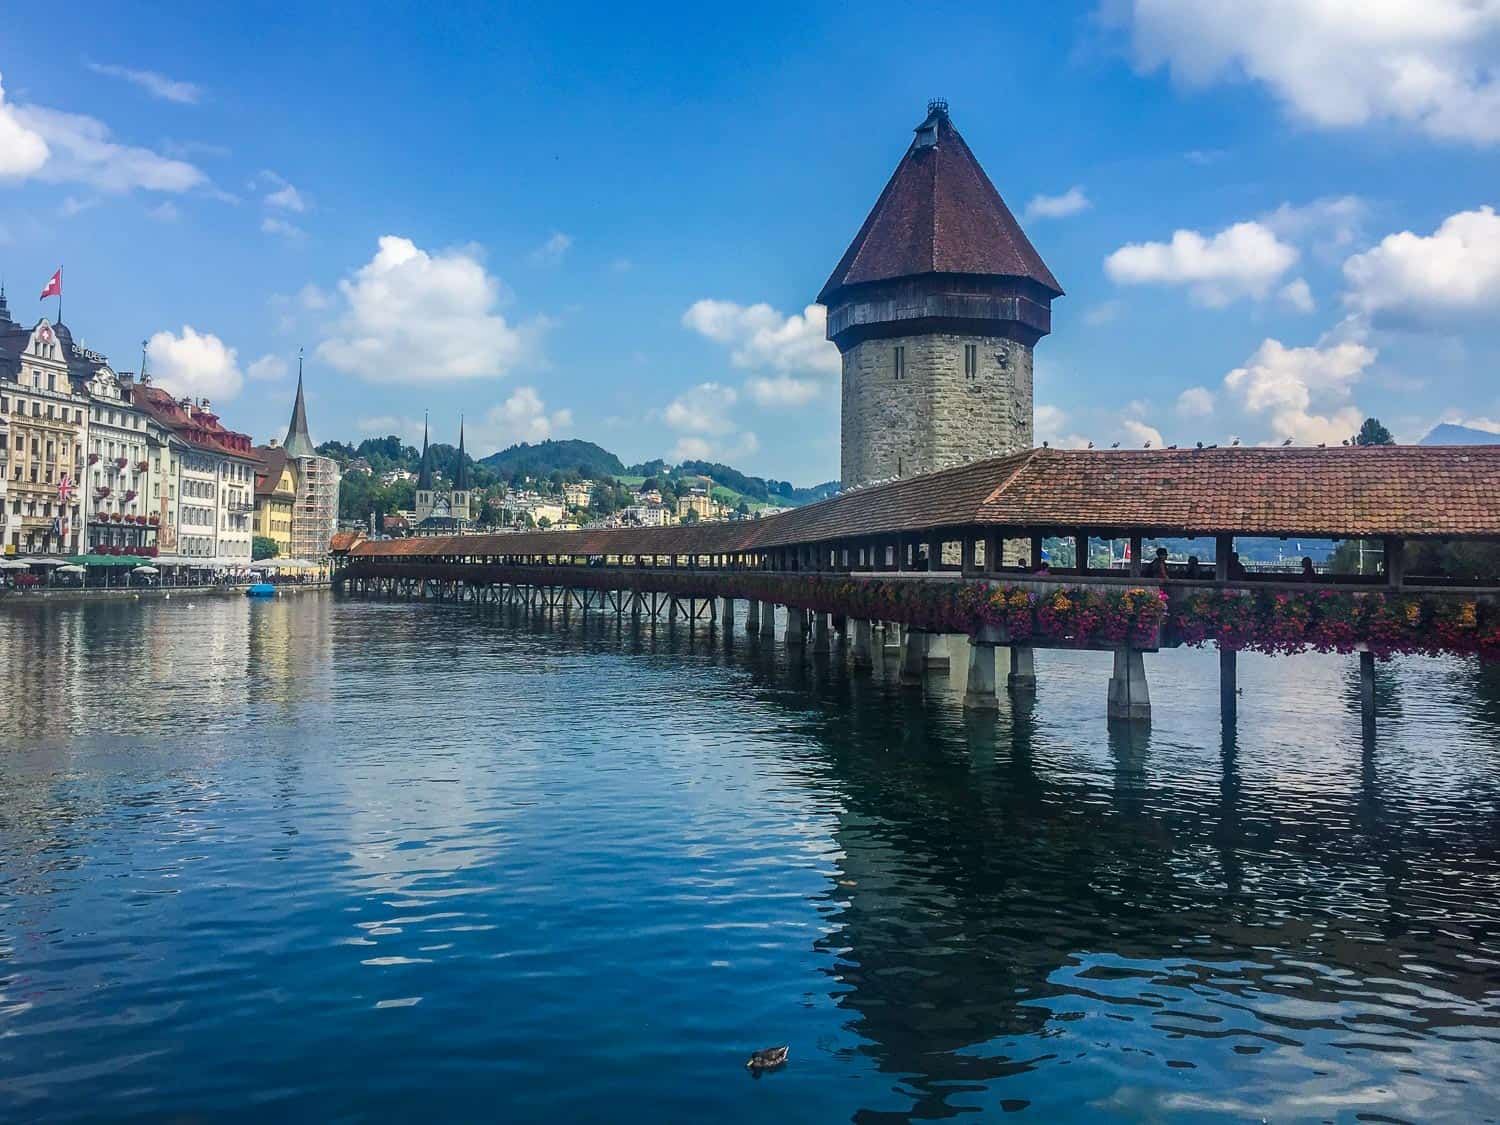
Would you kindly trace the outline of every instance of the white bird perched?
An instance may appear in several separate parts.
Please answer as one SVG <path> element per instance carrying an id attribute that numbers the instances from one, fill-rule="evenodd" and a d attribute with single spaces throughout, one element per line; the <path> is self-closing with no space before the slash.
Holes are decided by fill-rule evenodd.
<path id="1" fill-rule="evenodd" d="M 1174 443 L 1168 446 L 1167 449 L 1174 450 L 1178 449 L 1178 445 Z"/>
<path id="2" fill-rule="evenodd" d="M 1146 440 L 1144 444 L 1143 448 L 1150 449 L 1152 444 L 1150 440 Z"/>
<path id="3" fill-rule="evenodd" d="M 1231 446 L 1236 447 L 1240 445 L 1240 440 L 1237 436 L 1231 440 Z"/>

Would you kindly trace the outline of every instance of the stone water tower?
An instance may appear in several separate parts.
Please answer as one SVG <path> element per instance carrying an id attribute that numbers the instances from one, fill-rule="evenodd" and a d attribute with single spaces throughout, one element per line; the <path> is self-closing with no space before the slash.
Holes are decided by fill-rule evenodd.
<path id="1" fill-rule="evenodd" d="M 1031 447 L 1033 443 L 1032 349 L 1050 330 L 1050 303 L 1063 292 L 951 121 L 944 101 L 933 101 L 911 145 L 817 300 L 827 308 L 827 335 L 842 354 L 841 480 L 844 487 L 918 474 Z"/>

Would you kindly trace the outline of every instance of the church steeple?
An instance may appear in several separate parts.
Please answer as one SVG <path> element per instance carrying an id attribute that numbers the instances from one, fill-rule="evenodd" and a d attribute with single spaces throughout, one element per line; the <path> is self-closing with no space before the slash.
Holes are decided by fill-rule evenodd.
<path id="1" fill-rule="evenodd" d="M 298 381 L 293 411 L 285 440 L 283 444 L 288 456 L 293 458 L 310 457 L 316 456 L 316 450 L 309 433 L 306 414 L 303 385 L 303 361 L 301 349 L 299 349 Z"/>
<path id="2" fill-rule="evenodd" d="M 463 419 L 461 414 L 460 437 L 457 453 L 457 460 L 453 480 L 453 491 L 467 491 L 469 487 L 469 476 L 465 448 Z"/>
<path id="3" fill-rule="evenodd" d="M 422 452 L 416 490 L 421 491 L 431 491 L 433 487 L 432 455 L 429 449 L 427 416 L 424 411 L 424 432 Z"/>
<path id="4" fill-rule="evenodd" d="M 6 298 L 6 294 L 3 281 L 0 281 L 0 325 L 15 323 L 11 319 Z"/>

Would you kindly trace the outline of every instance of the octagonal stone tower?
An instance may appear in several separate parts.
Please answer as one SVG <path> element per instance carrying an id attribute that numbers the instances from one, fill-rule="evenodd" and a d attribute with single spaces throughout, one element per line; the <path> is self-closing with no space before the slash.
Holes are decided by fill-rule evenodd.
<path id="1" fill-rule="evenodd" d="M 827 308 L 827 336 L 842 354 L 841 480 L 844 487 L 919 474 L 1030 447 L 1033 443 L 1032 351 L 1036 342 L 1050 331 L 1050 303 L 1064 293 L 950 120 L 945 102 L 933 101 L 908 150 L 817 300 Z"/>

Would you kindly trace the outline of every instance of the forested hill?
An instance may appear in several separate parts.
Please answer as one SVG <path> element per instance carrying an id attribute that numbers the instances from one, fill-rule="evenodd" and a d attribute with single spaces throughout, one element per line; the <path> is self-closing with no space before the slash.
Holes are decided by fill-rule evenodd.
<path id="1" fill-rule="evenodd" d="M 479 463 L 492 469 L 498 476 L 509 478 L 518 472 L 532 477 L 545 477 L 556 471 L 578 474 L 583 477 L 594 479 L 604 476 L 618 477 L 626 474 L 626 467 L 616 455 L 591 442 L 579 439 L 545 440 L 536 444 L 520 443 L 480 459 Z"/>

